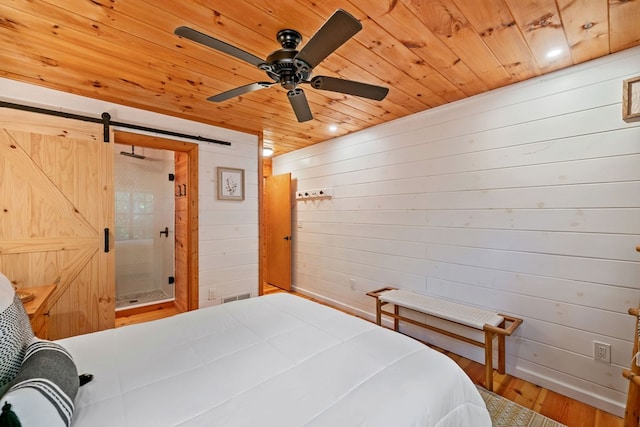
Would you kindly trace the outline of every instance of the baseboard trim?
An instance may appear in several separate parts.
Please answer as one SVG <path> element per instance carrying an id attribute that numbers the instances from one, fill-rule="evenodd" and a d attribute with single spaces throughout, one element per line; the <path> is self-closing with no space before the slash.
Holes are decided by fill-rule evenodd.
<path id="1" fill-rule="evenodd" d="M 535 384 L 539 386 L 579 401 L 619 417 L 624 417 L 625 409 L 625 403 L 613 400 L 603 395 L 590 392 L 582 388 L 575 387 L 566 383 L 561 383 L 549 377 L 524 368 L 511 366 L 507 365 L 507 371 L 516 377 Z"/>

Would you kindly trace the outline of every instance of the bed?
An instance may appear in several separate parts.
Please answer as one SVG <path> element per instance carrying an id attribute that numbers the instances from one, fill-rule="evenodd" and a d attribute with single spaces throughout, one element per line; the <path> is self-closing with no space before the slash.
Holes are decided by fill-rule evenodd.
<path id="1" fill-rule="evenodd" d="M 202 309 L 155 321 L 73 337 L 57 341 L 72 357 L 78 372 L 92 373 L 95 379 L 76 390 L 72 426 L 277 426 L 491 426 L 491 420 L 479 392 L 465 373 L 449 358 L 408 337 L 309 300 L 283 293 L 264 296 Z"/>

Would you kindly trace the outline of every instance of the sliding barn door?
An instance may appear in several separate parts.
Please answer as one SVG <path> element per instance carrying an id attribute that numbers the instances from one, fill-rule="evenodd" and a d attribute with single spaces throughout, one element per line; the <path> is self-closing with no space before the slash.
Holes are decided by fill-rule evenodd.
<path id="1" fill-rule="evenodd" d="M 57 287 L 52 297 L 49 312 L 49 338 L 55 339 L 114 327 L 115 295 L 113 243 L 106 247 L 105 233 L 113 235 L 113 142 L 105 144 L 102 125 L 28 112 L 0 108 L 0 270 L 18 287 L 25 288 L 55 283 Z"/>

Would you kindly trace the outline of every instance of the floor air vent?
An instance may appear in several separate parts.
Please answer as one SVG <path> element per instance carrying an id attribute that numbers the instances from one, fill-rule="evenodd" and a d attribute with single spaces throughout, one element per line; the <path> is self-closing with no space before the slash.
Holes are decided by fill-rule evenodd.
<path id="1" fill-rule="evenodd" d="M 249 299 L 250 297 L 250 293 L 245 293 L 247 294 L 242 294 L 223 298 L 223 303 L 226 303 L 239 300 Z"/>

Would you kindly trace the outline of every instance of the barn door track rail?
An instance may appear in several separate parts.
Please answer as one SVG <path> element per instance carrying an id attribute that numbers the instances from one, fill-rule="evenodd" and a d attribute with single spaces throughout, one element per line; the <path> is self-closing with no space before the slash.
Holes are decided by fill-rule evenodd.
<path id="1" fill-rule="evenodd" d="M 109 135 L 109 127 L 112 126 L 165 135 L 227 146 L 232 144 L 227 141 L 222 141 L 210 138 L 177 132 L 137 125 L 122 122 L 112 121 L 109 113 L 103 112 L 100 119 L 93 117 L 42 108 L 19 104 L 12 103 L 4 101 L 0 101 L 0 107 L 15 109 L 66 118 L 95 123 L 101 123 L 104 127 L 104 142 L 110 142 Z"/>

